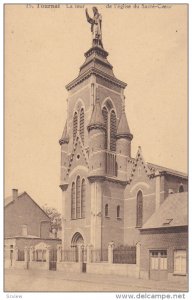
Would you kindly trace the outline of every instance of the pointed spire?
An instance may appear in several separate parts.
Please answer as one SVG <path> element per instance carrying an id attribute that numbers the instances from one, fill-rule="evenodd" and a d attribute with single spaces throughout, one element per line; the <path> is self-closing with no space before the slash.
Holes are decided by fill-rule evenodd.
<path id="1" fill-rule="evenodd" d="M 67 121 L 66 121 L 64 129 L 62 135 L 61 139 L 59 140 L 59 144 L 62 145 L 63 144 L 67 144 L 69 142 L 69 138 L 67 132 Z"/>
<path id="2" fill-rule="evenodd" d="M 105 129 L 105 124 L 101 109 L 99 98 L 98 95 L 96 99 L 96 104 L 94 106 L 90 122 L 87 128 L 88 128 L 88 132 L 89 131 L 94 128 L 100 128 Z"/>
<path id="3" fill-rule="evenodd" d="M 129 138 L 127 139 L 132 140 L 133 136 L 130 131 L 126 115 L 125 110 L 125 97 L 124 100 L 122 104 L 122 112 L 118 127 L 116 136 L 118 140 L 118 138 L 127 138 Z"/>

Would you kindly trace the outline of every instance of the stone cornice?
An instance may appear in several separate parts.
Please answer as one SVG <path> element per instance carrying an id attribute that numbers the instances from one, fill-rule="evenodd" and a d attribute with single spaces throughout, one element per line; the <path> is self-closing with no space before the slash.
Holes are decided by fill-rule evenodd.
<path id="1" fill-rule="evenodd" d="M 90 124 L 87 126 L 87 130 L 89 131 L 93 129 L 103 129 L 101 130 L 106 131 L 106 128 L 104 124 Z"/>
<path id="2" fill-rule="evenodd" d="M 116 139 L 122 139 L 120 138 L 129 139 L 131 141 L 133 139 L 133 135 L 130 133 L 118 133 L 120 134 L 116 134 Z"/>
<path id="3" fill-rule="evenodd" d="M 109 181 L 115 183 L 122 184 L 120 185 L 126 186 L 128 183 L 128 181 L 124 181 L 120 180 L 116 177 L 112 178 L 114 177 L 103 176 L 95 175 L 90 175 L 92 176 L 88 176 L 88 178 L 90 182 L 99 181 Z"/>
<path id="4" fill-rule="evenodd" d="M 86 72 L 79 76 L 67 85 L 66 84 L 66 88 L 68 91 L 90 77 L 91 75 L 95 75 L 102 78 L 111 83 L 115 85 L 124 89 L 127 85 L 127 84 L 121 81 L 116 78 L 109 75 L 93 67 L 86 71 Z"/>

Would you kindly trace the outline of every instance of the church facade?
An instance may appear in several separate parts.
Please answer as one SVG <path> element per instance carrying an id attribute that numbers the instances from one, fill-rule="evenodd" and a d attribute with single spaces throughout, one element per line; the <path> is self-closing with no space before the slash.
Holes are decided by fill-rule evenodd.
<path id="1" fill-rule="evenodd" d="M 94 249 L 106 249 L 109 243 L 113 241 L 116 245 L 134 245 L 140 241 L 141 228 L 147 221 L 159 208 L 169 194 L 187 191 L 188 180 L 186 174 L 145 162 L 140 146 L 135 159 L 131 155 L 131 146 L 133 135 L 129 127 L 125 111 L 126 103 L 124 93 L 127 84 L 116 78 L 113 72 L 113 68 L 107 59 L 108 53 L 101 44 L 94 42 L 92 46 L 85 54 L 85 61 L 80 68 L 78 77 L 68 84 L 67 118 L 62 136 L 59 142 L 61 146 L 61 180 L 60 185 L 62 192 L 62 210 L 63 220 L 62 245 L 66 249 L 79 244 L 91 244 Z"/>

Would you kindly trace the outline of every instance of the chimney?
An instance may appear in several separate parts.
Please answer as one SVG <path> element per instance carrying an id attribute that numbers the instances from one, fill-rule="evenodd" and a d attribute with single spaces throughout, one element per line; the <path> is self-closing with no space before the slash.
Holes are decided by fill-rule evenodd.
<path id="1" fill-rule="evenodd" d="M 13 201 L 15 201 L 17 199 L 18 195 L 18 189 L 12 189 L 12 193 Z"/>

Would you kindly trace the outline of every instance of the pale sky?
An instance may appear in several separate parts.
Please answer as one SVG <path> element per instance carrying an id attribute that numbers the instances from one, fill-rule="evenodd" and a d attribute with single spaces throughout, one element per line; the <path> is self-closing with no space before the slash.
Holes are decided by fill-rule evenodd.
<path id="1" fill-rule="evenodd" d="M 57 208 L 61 196 L 60 185 L 60 146 L 58 142 L 61 136 L 66 118 L 66 106 L 67 92 L 64 86 L 77 77 L 81 65 L 84 61 L 84 53 L 91 47 L 91 38 L 90 25 L 86 21 L 84 10 L 86 6 L 92 16 L 91 5 L 86 5 L 82 8 L 69 8 L 65 5 L 60 4 L 60 8 L 55 9 L 47 8 L 37 8 L 37 4 L 32 8 L 28 8 L 24 5 L 7 5 L 5 9 L 5 196 L 10 196 L 12 188 L 18 188 L 20 192 L 25 190 L 40 206 L 46 203 Z M 103 19 L 103 41 L 104 47 L 109 53 L 108 61 L 113 65 L 115 76 L 129 85 L 125 88 L 126 104 L 126 110 L 129 126 L 134 137 L 132 143 L 132 156 L 135 157 L 138 146 L 141 146 L 145 160 L 152 163 L 182 171 L 187 172 L 187 40 L 187 5 L 173 5 L 169 8 L 125 8 L 107 8 L 103 5 L 97 5 Z"/>

